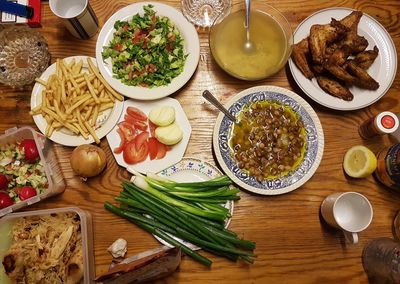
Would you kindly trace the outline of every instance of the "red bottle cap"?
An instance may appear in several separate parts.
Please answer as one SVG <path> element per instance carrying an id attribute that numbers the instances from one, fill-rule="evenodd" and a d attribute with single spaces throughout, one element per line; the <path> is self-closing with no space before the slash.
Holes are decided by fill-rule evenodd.
<path id="1" fill-rule="evenodd" d="M 393 128 L 395 125 L 396 124 L 394 118 L 392 116 L 388 115 L 384 115 L 381 119 L 381 123 L 384 128 L 389 129 Z"/>

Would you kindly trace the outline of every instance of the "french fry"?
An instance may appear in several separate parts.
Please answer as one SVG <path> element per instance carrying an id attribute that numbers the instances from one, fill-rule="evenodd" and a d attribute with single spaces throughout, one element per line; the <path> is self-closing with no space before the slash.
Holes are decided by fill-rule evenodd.
<path id="1" fill-rule="evenodd" d="M 73 110 L 80 106 L 82 104 L 87 100 L 90 98 L 90 94 L 87 94 L 85 95 L 79 99 L 70 107 L 65 111 L 67 114 L 71 114 Z"/>
<path id="2" fill-rule="evenodd" d="M 94 93 L 94 88 L 90 82 L 86 74 L 84 74 L 84 77 L 88 87 L 89 91 L 93 98 L 97 105 L 98 104 L 100 103 L 100 102 L 95 92 Z"/>
<path id="3" fill-rule="evenodd" d="M 83 60 L 81 60 L 73 66 L 72 71 L 73 74 L 80 74 L 81 72 L 81 71 L 83 64 Z"/>
<path id="4" fill-rule="evenodd" d="M 65 79 L 61 80 L 61 100 L 64 105 L 67 104 L 67 100 L 65 86 L 65 80 L 63 80 Z"/>
<path id="5" fill-rule="evenodd" d="M 42 115 L 47 123 L 45 131 L 45 135 L 49 137 L 56 131 L 58 131 L 62 128 L 66 128 L 75 135 L 80 135 L 85 139 L 89 139 L 90 135 L 97 144 L 101 142 L 95 131 L 98 117 L 107 109 L 113 108 L 116 100 L 123 101 L 123 96 L 113 90 L 100 74 L 96 66 L 88 59 L 88 68 L 83 68 L 84 63 L 83 60 L 66 62 L 57 58 L 55 74 L 50 75 L 46 81 L 37 77 L 36 82 L 42 85 L 41 98 L 41 103 L 31 109 L 30 115 Z"/>
<path id="6" fill-rule="evenodd" d="M 86 121 L 84 121 L 84 123 L 86 127 L 92 136 L 96 143 L 97 144 L 101 143 L 100 142 L 100 141 L 97 135 L 91 125 Z"/>
<path id="7" fill-rule="evenodd" d="M 101 112 L 113 107 L 114 105 L 114 103 L 110 102 L 111 103 L 106 103 L 101 105 L 99 111 Z"/>
<path id="8" fill-rule="evenodd" d="M 35 81 L 41 84 L 45 87 L 47 87 L 47 82 L 39 78 L 36 78 Z"/>
<path id="9" fill-rule="evenodd" d="M 90 58 L 87 58 L 87 60 L 90 69 L 103 84 L 106 89 L 114 96 L 120 101 L 124 100 L 123 99 L 122 95 L 119 94 L 112 89 L 112 88 L 105 80 L 100 74 L 97 68 L 92 62 Z"/>
<path id="10" fill-rule="evenodd" d="M 75 80 L 71 75 L 68 75 L 67 79 L 68 77 L 68 79 L 72 84 L 75 89 L 73 90 L 76 91 L 78 95 L 81 94 L 81 90 L 79 86 Z"/>

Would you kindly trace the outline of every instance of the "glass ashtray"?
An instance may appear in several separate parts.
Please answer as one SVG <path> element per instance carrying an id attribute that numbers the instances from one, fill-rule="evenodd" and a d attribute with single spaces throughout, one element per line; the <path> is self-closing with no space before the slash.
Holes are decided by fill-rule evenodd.
<path id="1" fill-rule="evenodd" d="M 49 64 L 50 60 L 50 54 L 48 50 L 48 43 L 41 33 L 27 27 L 19 26 L 11 26 L 0 31 L 0 83 L 13 87 L 22 87 L 30 84 L 45 71 Z"/>

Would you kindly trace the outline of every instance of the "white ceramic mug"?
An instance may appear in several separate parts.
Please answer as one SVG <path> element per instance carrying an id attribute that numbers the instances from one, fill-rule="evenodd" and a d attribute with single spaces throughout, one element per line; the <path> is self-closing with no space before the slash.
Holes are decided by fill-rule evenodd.
<path id="1" fill-rule="evenodd" d="M 49 0 L 49 5 L 52 12 L 57 16 L 63 19 L 64 23 L 66 27 L 72 35 L 78 38 L 83 39 L 88 39 L 96 34 L 99 26 L 98 20 L 92 8 L 89 3 L 89 0 Z"/>
<path id="2" fill-rule="evenodd" d="M 334 193 L 325 198 L 321 206 L 321 213 L 326 222 L 332 226 L 342 230 L 347 240 L 355 245 L 358 241 L 358 233 L 366 229 L 371 223 L 373 215 L 373 209 L 368 199 L 364 196 L 356 192 L 345 192 L 343 193 Z"/>

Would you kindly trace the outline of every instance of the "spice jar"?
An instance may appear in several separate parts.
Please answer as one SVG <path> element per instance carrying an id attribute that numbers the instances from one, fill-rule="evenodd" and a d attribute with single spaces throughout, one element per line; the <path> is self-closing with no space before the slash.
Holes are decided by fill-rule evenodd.
<path id="1" fill-rule="evenodd" d="M 384 111 L 373 117 L 365 121 L 360 125 L 359 130 L 359 134 L 363 139 L 367 139 L 375 136 L 393 133 L 399 128 L 399 120 L 397 116 L 393 113 L 388 111 Z"/>
<path id="2" fill-rule="evenodd" d="M 400 190 L 400 143 L 391 146 L 383 149 L 378 153 L 377 158 L 377 167 L 374 173 L 376 177 L 380 182 L 389 187 L 396 190 Z"/>

